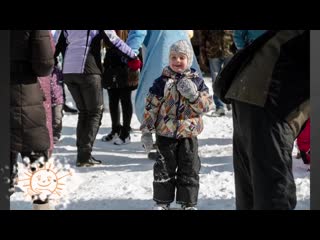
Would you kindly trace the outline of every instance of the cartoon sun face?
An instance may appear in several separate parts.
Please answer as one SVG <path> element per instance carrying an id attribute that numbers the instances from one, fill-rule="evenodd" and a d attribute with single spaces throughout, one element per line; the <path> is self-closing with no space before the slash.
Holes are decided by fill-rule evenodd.
<path id="1" fill-rule="evenodd" d="M 31 190 L 35 192 L 42 192 L 40 193 L 48 192 L 48 194 L 54 193 L 56 189 L 58 184 L 58 178 L 54 172 L 50 169 L 41 169 L 37 171 L 32 175 L 30 183 L 31 186 Z"/>
<path id="2" fill-rule="evenodd" d="M 67 176 L 73 176 L 70 169 L 67 173 L 60 168 L 56 169 L 53 163 L 46 162 L 44 166 L 33 171 L 29 169 L 25 172 L 22 178 L 19 177 L 18 181 L 23 185 L 20 185 L 26 194 L 31 196 L 38 195 L 46 196 L 50 196 L 54 194 L 59 196 L 65 184 L 62 180 Z"/>

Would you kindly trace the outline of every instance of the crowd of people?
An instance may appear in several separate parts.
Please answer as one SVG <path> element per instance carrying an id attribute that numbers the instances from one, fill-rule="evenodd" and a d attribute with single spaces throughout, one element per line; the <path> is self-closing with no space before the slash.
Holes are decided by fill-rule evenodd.
<path id="1" fill-rule="evenodd" d="M 29 158 L 31 165 L 41 159 L 47 161 L 52 154 L 54 145 L 59 142 L 63 126 L 64 111 L 79 115 L 76 129 L 77 167 L 90 167 L 102 163 L 91 154 L 101 124 L 104 110 L 103 89 L 107 89 L 112 126 L 110 133 L 102 137 L 102 141 L 120 145 L 130 144 L 131 120 L 134 109 L 141 126 L 141 142 L 146 152 L 156 149 L 157 155 L 154 166 L 153 199 L 157 210 L 169 210 L 171 202 L 176 201 L 184 210 L 196 210 L 199 190 L 199 173 L 201 166 L 197 137 L 205 127 L 201 117 L 211 111 L 213 117 L 223 117 L 226 111 L 232 111 L 234 132 L 233 139 L 233 156 L 236 196 L 236 209 L 294 209 L 296 205 L 296 192 L 292 169 L 292 152 L 296 138 L 299 153 L 305 164 L 310 164 L 310 141 L 309 32 L 304 30 L 113 30 L 12 30 L 11 37 L 11 195 L 16 183 L 18 153 L 23 158 Z M 49 209 L 49 200 L 33 197 L 33 209 Z M 69 109 L 65 102 L 64 84 L 68 89 L 78 109 Z M 203 77 L 208 74 L 212 80 L 214 95 L 210 95 Z M 132 91 L 137 91 L 134 105 L 131 100 Z"/>

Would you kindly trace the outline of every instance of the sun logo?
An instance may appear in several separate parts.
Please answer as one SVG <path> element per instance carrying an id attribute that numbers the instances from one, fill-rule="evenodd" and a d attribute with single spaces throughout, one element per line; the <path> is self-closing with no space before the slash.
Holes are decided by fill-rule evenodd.
<path id="1" fill-rule="evenodd" d="M 32 197 L 32 199 L 39 198 L 43 200 L 50 198 L 59 198 L 65 185 L 65 180 L 67 176 L 72 176 L 73 172 L 68 165 L 64 167 L 59 162 L 56 167 L 53 163 L 53 159 L 49 159 L 49 161 L 45 163 L 41 164 L 33 164 L 31 167 L 27 166 L 22 176 L 18 178 L 18 184 L 28 197 Z"/>

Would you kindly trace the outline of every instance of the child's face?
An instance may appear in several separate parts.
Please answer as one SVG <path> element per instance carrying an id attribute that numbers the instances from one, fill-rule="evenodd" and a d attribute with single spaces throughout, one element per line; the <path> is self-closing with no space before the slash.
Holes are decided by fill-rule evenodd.
<path id="1" fill-rule="evenodd" d="M 170 55 L 169 60 L 169 65 L 172 70 L 176 72 L 180 73 L 184 72 L 187 68 L 188 60 L 186 55 L 185 54 L 172 52 Z"/>

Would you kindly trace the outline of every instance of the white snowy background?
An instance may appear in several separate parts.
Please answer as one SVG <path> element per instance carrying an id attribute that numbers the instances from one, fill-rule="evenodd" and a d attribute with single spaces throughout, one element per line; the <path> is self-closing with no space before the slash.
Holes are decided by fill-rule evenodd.
<path id="1" fill-rule="evenodd" d="M 68 178 L 60 203 L 56 205 L 56 209 L 61 210 L 150 210 L 154 205 L 152 198 L 153 165 L 154 161 L 148 159 L 146 154 L 143 150 L 140 140 L 141 134 L 138 130 L 139 123 L 134 113 L 131 126 L 134 130 L 131 134 L 131 144 L 118 146 L 111 143 L 106 143 L 101 141 L 102 136 L 111 132 L 111 120 L 109 112 L 107 93 L 104 89 L 105 112 L 103 116 L 101 127 L 94 145 L 93 156 L 102 161 L 102 165 L 85 168 L 76 168 L 75 165 L 77 152 L 76 147 L 76 133 L 77 115 L 64 114 L 63 123 L 63 131 L 61 141 L 55 146 L 53 157 L 64 164 L 70 164 L 75 172 L 73 176 Z M 200 186 L 198 206 L 198 210 L 235 210 L 235 198 L 234 175 L 232 161 L 232 115 L 230 111 L 223 117 L 203 117 L 205 129 L 198 137 L 199 141 L 199 153 L 202 164 L 200 175 Z M 293 158 L 293 169 L 297 190 L 297 210 L 310 210 L 310 173 L 307 166 L 303 164 L 302 160 Z M 31 202 L 27 200 L 23 192 L 18 191 L 11 196 L 11 210 L 28 210 L 32 208 Z M 212 93 L 211 78 L 205 78 L 206 83 Z M 67 94 L 67 105 L 74 105 L 71 96 Z M 131 96 L 134 103 L 135 90 Z M 292 155 L 295 156 L 297 150 L 295 148 Z M 173 203 L 172 207 L 180 207 Z"/>

